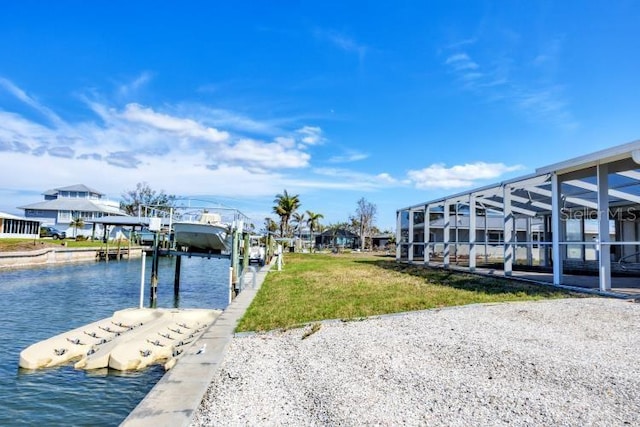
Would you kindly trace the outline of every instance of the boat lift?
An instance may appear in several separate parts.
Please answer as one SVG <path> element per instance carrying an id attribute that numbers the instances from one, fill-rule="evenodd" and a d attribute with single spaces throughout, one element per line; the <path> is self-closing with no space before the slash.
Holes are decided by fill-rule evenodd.
<path id="1" fill-rule="evenodd" d="M 149 224 L 149 230 L 154 232 L 155 236 L 152 253 L 152 261 L 150 287 L 150 304 L 154 308 L 157 302 L 158 266 L 160 255 L 176 257 L 174 280 L 174 294 L 177 299 L 179 297 L 181 264 L 182 256 L 221 259 L 230 259 L 229 276 L 229 302 L 231 302 L 240 291 L 243 285 L 243 278 L 237 276 L 240 269 L 244 273 L 251 270 L 249 266 L 250 240 L 252 236 L 249 230 L 244 230 L 249 218 L 236 209 L 228 208 L 209 208 L 206 210 L 223 210 L 230 227 L 230 231 L 232 242 L 231 251 L 217 253 L 213 251 L 208 252 L 189 250 L 185 250 L 174 245 L 167 249 L 161 249 L 158 237 L 162 228 L 160 218 L 151 218 Z M 145 260 L 143 255 L 143 264 L 141 276 L 141 290 L 140 307 L 143 303 Z M 273 254 L 271 236 L 266 236 L 266 258 Z M 188 213 L 180 212 L 176 218 L 183 218 L 198 215 L 193 211 L 198 208 L 189 207 Z M 173 211 L 171 223 L 176 220 Z M 243 254 L 241 263 L 240 254 Z"/>

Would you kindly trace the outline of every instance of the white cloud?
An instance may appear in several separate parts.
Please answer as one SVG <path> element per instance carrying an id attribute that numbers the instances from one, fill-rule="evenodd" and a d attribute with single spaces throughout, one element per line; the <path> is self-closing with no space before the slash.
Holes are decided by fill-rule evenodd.
<path id="1" fill-rule="evenodd" d="M 288 148 L 294 148 L 295 146 L 295 139 L 291 137 L 277 137 L 273 140 L 283 147 Z"/>
<path id="2" fill-rule="evenodd" d="M 373 174 L 369 174 L 346 169 L 334 168 L 317 168 L 312 171 L 319 175 L 327 176 L 334 179 L 339 178 L 344 184 L 345 188 L 369 190 L 377 188 L 383 188 L 398 184 L 397 180 L 393 178 L 387 173 Z"/>
<path id="3" fill-rule="evenodd" d="M 71 148 L 62 146 L 57 146 L 59 147 L 52 147 L 48 149 L 48 154 L 55 157 L 72 158 L 74 157 L 75 152 Z"/>
<path id="4" fill-rule="evenodd" d="M 288 179 L 283 170 L 305 170 L 312 160 L 307 147 L 324 142 L 320 127 L 292 125 L 289 129 L 280 130 L 270 122 L 263 122 L 222 110 L 214 110 L 200 106 L 163 105 L 162 109 L 137 103 L 116 105 L 93 94 L 82 97 L 83 104 L 95 115 L 93 119 L 72 123 L 65 122 L 61 119 L 52 124 L 44 124 L 13 112 L 0 111 L 0 181 L 9 190 L 42 191 L 43 182 L 51 183 L 44 187 L 82 182 L 108 193 L 115 191 L 119 194 L 142 180 L 174 194 L 209 193 L 247 196 L 251 194 L 272 195 L 293 183 L 320 188 L 330 188 L 333 182 L 310 179 Z M 10 81 L 3 79 L 1 87 L 7 88 L 24 102 L 42 111 L 51 111 L 34 101 Z M 216 120 L 220 123 L 236 123 L 236 128 L 247 132 L 232 132 L 210 124 Z M 24 173 L 24 164 L 31 170 L 39 173 Z M 281 119 L 280 123 L 287 123 L 291 119 Z"/>
<path id="5" fill-rule="evenodd" d="M 2 111 L 0 111 L 0 138 L 5 141 L 15 141 L 23 143 L 30 147 L 39 144 L 55 141 L 55 132 L 49 128 L 40 124 L 28 120 L 16 114 Z"/>
<path id="6" fill-rule="evenodd" d="M 477 38 L 473 37 L 473 38 L 466 39 L 452 43 L 445 47 L 448 49 L 455 49 L 460 48 L 464 46 L 471 45 L 475 44 L 477 42 Z"/>
<path id="7" fill-rule="evenodd" d="M 48 108 L 40 104 L 37 100 L 30 96 L 23 90 L 7 79 L 0 77 L 0 86 L 4 87 L 8 92 L 27 105 L 39 112 L 54 124 L 59 126 L 63 124 L 63 122 L 58 115 Z"/>
<path id="8" fill-rule="evenodd" d="M 504 174 L 522 169 L 521 165 L 509 166 L 499 163 L 493 163 L 478 162 L 470 164 L 456 165 L 448 168 L 443 164 L 434 164 L 426 168 L 419 170 L 410 170 L 407 174 L 408 178 L 412 181 L 416 188 L 424 189 L 439 188 L 446 189 L 468 187 L 475 185 L 479 181 L 491 179 L 495 179 Z"/>
<path id="9" fill-rule="evenodd" d="M 471 60 L 469 56 L 465 53 L 460 53 L 449 56 L 446 60 L 444 64 L 450 65 L 453 69 L 457 71 L 472 70 L 479 68 L 478 64 Z"/>
<path id="10" fill-rule="evenodd" d="M 203 164 L 237 164 L 246 167 L 262 169 L 299 168 L 308 167 L 311 156 L 306 150 L 308 146 L 323 143 L 322 129 L 315 126 L 306 126 L 293 130 L 284 130 L 266 140 L 233 133 L 206 124 L 217 118 L 220 122 L 234 123 L 238 129 L 243 129 L 253 134 L 262 129 L 268 134 L 278 130 L 270 123 L 263 124 L 250 118 L 228 112 L 203 108 L 193 108 L 188 112 L 205 113 L 201 115 L 186 115 L 183 107 L 165 105 L 163 111 L 136 103 L 130 103 L 120 108 L 86 97 L 82 101 L 102 120 L 73 123 L 65 123 L 59 118 L 55 126 L 47 126 L 14 113 L 0 111 L 0 151 L 20 151 L 38 155 L 49 154 L 65 157 L 76 157 L 80 160 L 92 158 L 125 168 L 136 168 L 143 164 L 140 155 L 175 157 L 177 152 L 199 154 Z M 43 111 L 51 111 L 47 108 L 38 104 L 10 81 L 2 79 L 0 83 L 23 101 Z M 180 110 L 184 114 L 175 114 Z"/>
<path id="11" fill-rule="evenodd" d="M 213 108 L 197 104 L 188 103 L 178 105 L 173 113 L 182 116 L 198 117 L 202 122 L 215 127 L 223 128 L 228 131 L 235 131 L 241 133 L 249 133 L 274 136 L 285 132 L 279 125 L 288 120 L 286 119 L 257 120 L 246 115 L 237 112 L 219 108 Z"/>
<path id="12" fill-rule="evenodd" d="M 370 156 L 367 154 L 351 150 L 349 150 L 343 155 L 332 156 L 329 160 L 330 163 L 346 163 L 358 161 L 363 160 Z"/>
<path id="13" fill-rule="evenodd" d="M 125 84 L 121 84 L 118 89 L 118 94 L 122 97 L 128 97 L 136 93 L 139 89 L 147 84 L 151 79 L 153 75 L 149 72 L 143 72 L 131 82 Z"/>
<path id="14" fill-rule="evenodd" d="M 310 145 L 315 145 L 320 143 L 323 141 L 321 128 L 317 127 L 309 126 L 305 126 L 295 131 L 303 136 L 301 140 L 303 144 Z"/>
<path id="15" fill-rule="evenodd" d="M 221 142 L 229 139 L 229 133 L 224 131 L 220 131 L 214 128 L 204 126 L 191 119 L 179 118 L 156 112 L 149 108 L 145 108 L 136 103 L 127 105 L 121 117 L 131 122 L 149 125 L 163 131 L 174 132 L 181 135 L 189 137 L 200 138 L 214 142 Z"/>
<path id="16" fill-rule="evenodd" d="M 231 146 L 220 149 L 214 157 L 223 162 L 227 162 L 244 164 L 265 169 L 294 168 L 300 168 L 308 166 L 310 155 L 299 150 L 291 149 L 277 142 L 271 143 L 266 143 L 249 139 L 244 139 Z"/>
<path id="17" fill-rule="evenodd" d="M 562 58 L 562 38 L 554 39 L 539 53 L 524 60 L 520 57 L 525 57 L 518 42 L 519 36 L 507 32 L 503 37 L 509 37 L 508 45 L 513 45 L 512 52 L 501 51 L 500 56 L 482 55 L 482 44 L 474 39 L 473 46 L 466 43 L 452 44 L 448 50 L 453 52 L 443 62 L 450 70 L 463 90 L 467 90 L 492 102 L 505 102 L 521 114 L 536 121 L 546 122 L 570 130 L 579 126 L 572 113 L 570 105 L 564 93 L 563 85 L 556 83 L 557 69 Z M 474 60 L 467 51 L 461 49 L 466 46 L 465 50 L 475 49 Z"/>
<path id="18" fill-rule="evenodd" d="M 398 182 L 398 181 L 389 174 L 387 173 L 381 173 L 375 176 L 382 182 L 385 182 L 390 184 L 394 184 Z"/>
<path id="19" fill-rule="evenodd" d="M 334 30 L 316 29 L 315 32 L 316 37 L 327 40 L 337 47 L 344 51 L 357 54 L 361 62 L 363 60 L 369 48 L 365 45 L 358 42 L 353 38 Z"/>

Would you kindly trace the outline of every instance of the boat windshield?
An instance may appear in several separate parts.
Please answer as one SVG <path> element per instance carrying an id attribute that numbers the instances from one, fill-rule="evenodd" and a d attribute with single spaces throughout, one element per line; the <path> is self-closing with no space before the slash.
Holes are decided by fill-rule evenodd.
<path id="1" fill-rule="evenodd" d="M 206 224 L 220 224 L 221 222 L 221 217 L 219 214 L 215 213 L 203 213 L 201 217 L 200 218 L 200 222 Z"/>

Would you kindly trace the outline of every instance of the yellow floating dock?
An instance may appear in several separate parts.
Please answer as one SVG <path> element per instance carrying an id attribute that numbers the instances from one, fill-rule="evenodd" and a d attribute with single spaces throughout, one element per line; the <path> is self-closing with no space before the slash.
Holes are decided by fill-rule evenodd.
<path id="1" fill-rule="evenodd" d="M 52 367 L 74 362 L 76 368 L 89 370 L 109 367 L 118 370 L 139 370 L 153 364 L 165 363 L 165 369 L 170 369 L 190 344 L 199 338 L 202 334 L 217 318 L 221 314 L 221 310 L 199 309 L 159 309 L 131 308 L 114 312 L 114 316 L 84 326 L 31 345 L 20 353 L 19 367 L 27 369 L 36 369 Z"/>

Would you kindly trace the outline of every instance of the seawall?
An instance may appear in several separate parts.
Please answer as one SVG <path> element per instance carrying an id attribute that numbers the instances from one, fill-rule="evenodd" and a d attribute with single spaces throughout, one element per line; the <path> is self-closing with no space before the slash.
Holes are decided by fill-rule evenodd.
<path id="1" fill-rule="evenodd" d="M 40 249 L 26 251 L 4 252 L 0 252 L 0 269 L 38 266 L 52 264 L 80 262 L 94 261 L 98 259 L 100 252 L 105 250 L 100 248 L 69 248 L 60 246 L 60 248 L 53 248 L 49 247 Z M 132 247 L 131 249 L 127 248 L 122 248 L 123 252 L 128 250 L 129 254 L 124 253 L 123 257 L 130 257 L 134 258 L 142 256 L 143 250 L 141 247 Z"/>

